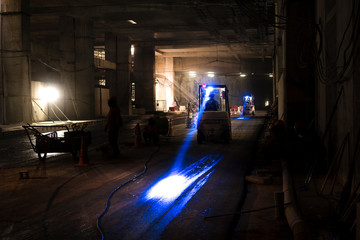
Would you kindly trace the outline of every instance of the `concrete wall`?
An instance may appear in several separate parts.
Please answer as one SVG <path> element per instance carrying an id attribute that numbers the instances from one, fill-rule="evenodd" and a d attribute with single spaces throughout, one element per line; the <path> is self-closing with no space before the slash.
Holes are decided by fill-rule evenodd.
<path id="1" fill-rule="evenodd" d="M 350 0 L 341 1 L 341 2 L 318 0 L 316 3 L 316 19 L 319 19 L 320 28 L 323 42 L 321 42 L 323 48 L 320 57 L 317 62 L 318 67 L 321 63 L 323 67 L 318 68 L 317 81 L 317 126 L 320 134 L 326 134 L 325 141 L 328 151 L 329 163 L 333 160 L 341 145 L 348 134 L 350 140 L 347 144 L 338 170 L 340 182 L 344 183 L 346 180 L 350 171 L 355 168 L 356 183 L 360 181 L 358 171 L 360 163 L 357 156 L 354 166 L 352 161 L 359 146 L 355 146 L 359 134 L 360 124 L 360 117 L 358 109 L 360 101 L 359 96 L 359 65 L 359 34 L 357 29 L 355 29 L 354 22 L 349 22 L 350 18 L 357 7 L 352 5 L 354 1 Z M 319 47 L 320 39 L 318 36 L 317 41 Z M 357 0 L 355 4 L 359 4 Z"/>
<path id="2" fill-rule="evenodd" d="M 286 73 L 284 77 L 286 93 L 285 100 L 287 105 L 286 108 L 286 120 L 289 130 L 292 130 L 295 122 L 302 121 L 308 126 L 309 126 L 314 118 L 314 90 L 315 84 L 314 77 L 313 44 L 313 40 L 315 33 L 315 29 L 312 23 L 314 18 L 314 10 L 313 1 L 295 0 L 287 1 L 286 11 L 287 15 L 286 40 Z"/>
<path id="3" fill-rule="evenodd" d="M 354 52 L 354 58 L 353 65 L 352 67 L 354 71 L 353 78 L 353 86 L 352 90 L 353 94 L 352 105 L 353 103 L 353 108 L 351 109 L 350 120 L 351 122 L 351 116 L 352 118 L 353 131 L 351 133 L 351 137 L 352 141 L 351 144 L 352 148 L 352 153 L 351 157 L 354 158 L 359 159 L 358 151 L 356 156 L 355 150 L 359 150 L 359 146 L 356 143 L 360 129 L 360 111 L 358 110 L 360 105 L 360 48 L 359 44 L 355 47 Z M 360 161 L 358 160 L 357 160 L 354 165 L 354 171 L 355 169 L 354 175 L 357 183 L 360 182 Z"/>
<path id="4" fill-rule="evenodd" d="M 321 0 L 315 2 L 294 0 L 286 1 L 279 0 L 276 4 L 276 14 L 287 17 L 278 20 L 286 23 L 286 28 L 280 27 L 276 29 L 275 42 L 275 56 L 274 61 L 275 77 L 274 82 L 278 104 L 278 117 L 286 121 L 288 126 L 288 130 L 291 130 L 295 121 L 301 120 L 322 139 L 327 151 L 326 161 L 321 163 L 320 169 L 326 172 L 347 136 L 349 140 L 346 144 L 345 150 L 341 158 L 341 163 L 337 171 L 339 181 L 344 184 L 352 169 L 355 169 L 356 182 L 360 181 L 358 170 L 360 164 L 357 156 L 353 166 L 352 160 L 359 146 L 356 145 L 360 127 L 360 116 L 358 108 L 360 102 L 359 95 L 359 33 L 355 28 L 354 21 L 349 22 L 350 17 L 356 12 L 357 6 L 351 6 L 355 1 L 347 0 L 341 2 Z"/>
<path id="5" fill-rule="evenodd" d="M 287 107 L 286 96 L 287 94 L 285 86 L 286 86 L 286 53 L 286 29 L 282 27 L 278 27 L 280 28 L 275 28 L 274 57 L 274 78 L 273 82 L 274 94 L 273 105 L 276 110 L 276 114 L 278 119 L 285 120 L 287 119 Z M 275 14 L 282 16 L 286 16 L 287 12 L 285 1 L 280 0 L 275 3 Z M 283 26 L 284 19 L 279 18 L 275 18 L 276 23 Z"/>
<path id="6" fill-rule="evenodd" d="M 30 29 L 29 3 L 27 1 L 17 0 L 2 0 L 0 6 L 1 16 L 0 41 L 1 39 L 0 84 L 0 124 L 26 123 L 31 121 L 30 74 L 30 41 L 29 37 Z"/>
<path id="7" fill-rule="evenodd" d="M 71 17 L 59 17 L 59 24 L 60 28 L 58 32 L 59 38 L 55 41 L 44 41 L 32 42 L 31 47 L 32 52 L 31 56 L 32 60 L 31 64 L 32 70 L 31 75 L 33 80 L 37 82 L 41 82 L 46 85 L 51 84 L 59 86 L 60 98 L 57 102 L 58 109 L 56 113 L 50 113 L 49 118 L 58 120 L 55 115 L 58 115 L 61 120 L 90 119 L 94 118 L 95 107 L 94 102 L 95 98 L 94 93 L 94 56 L 93 51 L 92 22 L 85 19 L 75 19 Z M 37 89 L 32 89 L 32 92 L 37 91 Z M 39 86 L 36 83 L 34 87 Z M 33 114 L 36 109 L 33 108 Z"/>

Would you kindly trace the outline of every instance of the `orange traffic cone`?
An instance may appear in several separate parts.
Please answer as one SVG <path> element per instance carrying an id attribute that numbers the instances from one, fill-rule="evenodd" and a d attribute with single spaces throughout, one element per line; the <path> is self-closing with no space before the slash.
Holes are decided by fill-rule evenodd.
<path id="1" fill-rule="evenodd" d="M 169 129 L 168 136 L 174 136 L 173 121 L 170 117 L 169 122 Z"/>
<path id="2" fill-rule="evenodd" d="M 135 143 L 135 147 L 142 147 L 142 144 L 141 131 L 139 123 L 138 122 L 135 128 L 135 136 L 136 134 Z"/>
<path id="3" fill-rule="evenodd" d="M 89 164 L 86 164 L 87 160 L 87 151 L 84 150 L 85 146 L 84 140 L 84 136 L 82 134 L 81 139 L 81 147 L 80 152 L 78 165 L 77 163 L 76 166 L 86 166 Z"/>

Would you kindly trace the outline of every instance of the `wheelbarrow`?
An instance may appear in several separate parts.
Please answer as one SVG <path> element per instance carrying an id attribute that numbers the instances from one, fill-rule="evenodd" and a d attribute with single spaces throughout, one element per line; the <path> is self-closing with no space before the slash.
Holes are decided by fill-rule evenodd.
<path id="1" fill-rule="evenodd" d="M 87 151 L 87 147 L 91 144 L 91 131 L 84 131 L 87 125 L 86 123 L 81 126 L 77 124 L 70 125 L 72 129 L 71 131 L 67 125 L 57 125 L 53 127 L 66 129 L 67 131 L 64 132 L 64 137 L 59 137 L 57 131 L 55 131 L 44 133 L 40 132 L 37 128 L 48 127 L 39 125 L 33 126 L 29 124 L 28 125 L 22 126 L 26 131 L 28 137 L 34 152 L 38 154 L 39 161 L 45 161 L 48 153 L 71 153 L 74 160 L 77 160 L 77 154 L 80 150 L 83 143 L 83 150 Z M 34 135 L 35 139 L 31 136 Z"/>

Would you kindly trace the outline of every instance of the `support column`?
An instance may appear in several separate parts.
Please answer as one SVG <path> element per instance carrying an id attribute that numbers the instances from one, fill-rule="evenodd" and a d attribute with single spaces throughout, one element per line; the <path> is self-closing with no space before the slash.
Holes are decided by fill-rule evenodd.
<path id="1" fill-rule="evenodd" d="M 60 51 L 62 52 L 63 58 L 61 58 L 60 63 L 62 71 L 61 74 L 61 81 L 64 87 L 63 92 L 64 100 L 64 108 L 63 110 L 66 116 L 70 119 L 80 119 L 80 114 L 77 103 L 75 93 L 76 86 L 75 81 L 75 31 L 74 33 L 75 26 L 75 22 L 74 18 L 70 17 L 60 17 Z"/>
<path id="2" fill-rule="evenodd" d="M 111 33 L 105 33 L 105 55 L 106 59 L 112 62 L 116 62 L 116 71 L 110 69 L 106 70 L 106 79 L 107 79 L 110 92 L 110 96 L 115 96 L 119 105 L 120 110 L 122 115 L 131 115 L 131 99 L 130 66 L 131 65 L 130 58 L 130 51 L 131 45 L 128 39 L 122 39 L 116 36 Z"/>
<path id="3" fill-rule="evenodd" d="M 61 78 L 64 85 L 64 113 L 71 119 L 90 119 L 94 117 L 94 55 L 92 27 L 93 27 L 91 22 L 80 19 L 75 19 L 71 17 L 60 17 L 60 49 L 63 54 L 63 59 L 61 59 L 62 72 L 61 73 Z"/>
<path id="4" fill-rule="evenodd" d="M 164 57 L 160 56 L 155 58 L 155 71 L 157 80 L 155 82 L 155 89 L 156 95 L 155 93 L 156 109 L 158 111 L 163 111 L 163 110 L 167 111 L 172 105 L 174 101 L 174 57 Z M 185 93 L 184 93 L 187 99 L 191 93 Z M 186 84 L 190 84 L 192 89 L 193 87 L 190 83 Z"/>
<path id="5" fill-rule="evenodd" d="M 0 123 L 5 124 L 24 123 L 31 122 L 31 100 L 30 77 L 30 58 L 29 54 L 30 46 L 30 32 L 29 27 L 30 23 L 29 6 L 28 1 L 22 0 L 0 0 L 0 44 L 1 51 L 0 54 L 0 102 L 1 106 L 0 117 Z"/>
<path id="6" fill-rule="evenodd" d="M 120 108 L 121 114 L 126 115 L 132 115 L 131 108 L 131 93 L 130 72 L 130 68 L 131 64 L 130 59 L 131 54 L 130 53 L 131 46 L 130 42 L 126 39 L 122 39 L 118 38 L 117 41 L 117 69 L 116 74 L 117 78 L 116 83 L 113 90 L 115 96 L 117 96 L 118 102 Z M 110 89 L 110 94 L 112 92 Z"/>
<path id="7" fill-rule="evenodd" d="M 95 83 L 94 76 L 94 55 L 93 26 L 92 22 L 80 19 L 75 19 L 75 86 L 75 94 L 79 111 L 80 119 L 90 119 L 94 117 L 94 103 L 95 99 L 94 92 L 94 87 Z"/>
<path id="8" fill-rule="evenodd" d="M 174 101 L 174 58 L 172 57 L 166 57 L 165 60 L 165 75 L 168 81 L 169 81 L 167 85 L 164 86 L 170 90 L 165 90 L 166 92 L 166 98 L 167 102 L 166 109 L 167 111 Z M 188 97 L 188 93 L 186 93 L 187 98 Z M 190 82 L 187 83 L 190 84 Z"/>
<path id="9" fill-rule="evenodd" d="M 130 89 L 130 44 L 127 39 L 120 40 L 120 39 L 111 33 L 105 33 L 105 54 L 106 60 L 116 63 L 116 70 L 108 69 L 106 71 L 106 79 L 108 83 L 110 94 L 110 96 L 116 96 L 120 109 L 122 115 L 131 115 Z"/>
<path id="10" fill-rule="evenodd" d="M 105 33 L 105 59 L 112 62 L 116 63 L 117 61 L 117 37 L 111 33 Z M 116 94 L 117 84 L 117 77 L 116 70 L 110 69 L 106 69 L 106 78 L 107 84 L 109 87 L 110 96 L 117 96 L 118 94 L 117 92 Z"/>
<path id="11" fill-rule="evenodd" d="M 117 38 L 114 34 L 110 32 L 106 32 L 105 35 L 105 59 L 108 61 L 115 63 L 117 62 Z M 115 96 L 113 89 L 114 89 L 113 84 L 115 84 L 117 78 L 116 69 L 107 69 L 106 68 L 105 73 L 106 84 L 109 88 L 108 94 L 103 99 L 103 105 L 106 110 L 104 113 L 107 114 L 109 109 L 107 103 L 108 100 L 110 96 Z"/>
<path id="12" fill-rule="evenodd" d="M 136 105 L 143 108 L 147 111 L 155 111 L 155 86 L 154 77 L 155 55 L 154 46 L 135 46 L 134 72 L 136 87 Z"/>

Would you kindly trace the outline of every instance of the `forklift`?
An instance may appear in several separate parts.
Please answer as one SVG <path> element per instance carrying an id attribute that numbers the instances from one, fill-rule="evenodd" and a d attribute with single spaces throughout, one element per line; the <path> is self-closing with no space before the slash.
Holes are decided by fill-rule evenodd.
<path id="1" fill-rule="evenodd" d="M 231 129 L 230 110 L 228 96 L 228 88 L 224 85 L 207 85 L 203 84 L 199 86 L 199 109 L 197 123 L 197 141 L 199 145 L 204 141 L 216 141 L 214 142 L 222 141 L 228 143 L 232 138 Z M 207 109 L 207 103 L 210 101 L 208 100 L 217 102 L 216 109 Z"/>
<path id="2" fill-rule="evenodd" d="M 247 95 L 243 97 L 244 101 L 243 111 L 243 115 L 250 115 L 254 116 L 255 114 L 255 108 L 254 99 L 253 95 Z"/>

